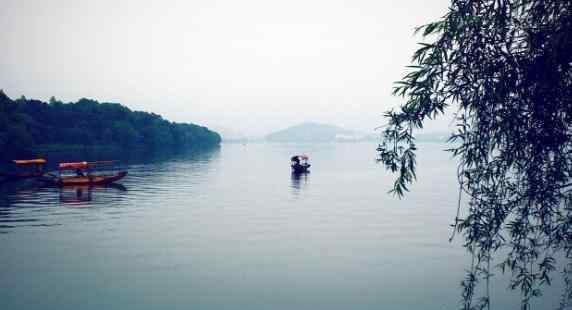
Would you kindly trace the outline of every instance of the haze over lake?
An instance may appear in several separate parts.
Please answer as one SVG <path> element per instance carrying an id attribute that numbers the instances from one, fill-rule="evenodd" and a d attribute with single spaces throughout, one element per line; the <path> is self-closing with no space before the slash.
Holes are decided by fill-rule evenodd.
<path id="1" fill-rule="evenodd" d="M 456 166 L 440 144 L 420 144 L 419 181 L 404 201 L 386 194 L 393 179 L 375 161 L 375 143 L 324 144 L 223 144 L 219 149 L 158 160 L 134 161 L 121 187 L 95 188 L 36 188 L 20 184 L 0 186 L 0 297 L 3 309 L 370 309 L 457 309 L 460 296 L 459 283 L 470 260 L 458 241 L 449 244 L 450 224 L 455 214 L 457 198 Z M 506 291 L 506 282 L 493 282 L 492 301 L 497 309 L 510 309 L 518 299 Z M 309 154 L 313 165 L 310 174 L 294 177 L 290 173 L 289 156 L 303 152 Z M 542 304 L 535 304 L 533 309 L 551 309 L 558 300 L 555 292 L 548 290 Z"/>

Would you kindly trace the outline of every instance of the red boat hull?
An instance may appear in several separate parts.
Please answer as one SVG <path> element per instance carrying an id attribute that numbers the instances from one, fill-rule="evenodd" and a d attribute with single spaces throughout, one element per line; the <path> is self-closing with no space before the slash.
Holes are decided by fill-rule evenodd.
<path id="1" fill-rule="evenodd" d="M 103 185 L 118 181 L 127 175 L 126 170 L 115 175 L 98 175 L 76 176 L 70 176 L 60 177 L 55 179 L 55 183 L 60 186 L 77 185 Z"/>

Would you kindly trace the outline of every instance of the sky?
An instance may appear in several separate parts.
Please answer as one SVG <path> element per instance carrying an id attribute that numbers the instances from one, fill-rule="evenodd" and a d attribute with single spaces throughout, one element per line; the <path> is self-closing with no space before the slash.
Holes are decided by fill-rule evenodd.
<path id="1" fill-rule="evenodd" d="M 392 84 L 403 76 L 421 37 L 413 34 L 414 28 L 435 20 L 446 13 L 449 0 L 353 0 L 349 1 L 329 0 L 278 1 L 270 0 L 188 0 L 184 1 L 126 0 L 102 0 L 94 1 L 72 0 L 0 0 L 0 87 L 10 98 L 27 97 L 46 101 L 52 96 L 67 103 L 84 97 L 104 102 L 118 102 L 132 109 L 156 113 L 171 121 L 190 122 L 252 136 L 259 136 L 303 122 L 309 121 L 336 125 L 349 129 L 369 132 L 383 123 L 382 114 L 388 109 L 397 106 L 405 100 L 391 96 Z M 450 123 L 443 119 L 430 125 L 428 131 L 446 130 Z"/>

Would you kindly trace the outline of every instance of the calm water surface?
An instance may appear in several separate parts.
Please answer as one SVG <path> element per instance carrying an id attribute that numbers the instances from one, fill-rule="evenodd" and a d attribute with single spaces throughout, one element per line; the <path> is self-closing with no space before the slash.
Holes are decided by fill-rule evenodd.
<path id="1" fill-rule="evenodd" d="M 386 194 L 393 178 L 375 163 L 375 144 L 355 144 L 283 145 L 279 144 L 226 144 L 213 151 L 149 163 L 131 165 L 128 177 L 121 181 L 122 186 L 103 188 L 39 188 L 29 184 L 11 184 L 0 188 L 0 309 L 361 309 L 457 309 L 460 293 L 459 283 L 470 260 L 457 241 L 449 244 L 450 224 L 456 209 L 457 189 L 454 163 L 439 144 L 421 145 L 419 181 L 403 201 Z M 303 152 L 310 154 L 313 166 L 309 175 L 292 177 L 289 166 L 289 156 Z M 518 308 L 502 282 L 493 286 L 493 306 L 499 309 Z M 534 309 L 557 302 L 554 297 Z"/>

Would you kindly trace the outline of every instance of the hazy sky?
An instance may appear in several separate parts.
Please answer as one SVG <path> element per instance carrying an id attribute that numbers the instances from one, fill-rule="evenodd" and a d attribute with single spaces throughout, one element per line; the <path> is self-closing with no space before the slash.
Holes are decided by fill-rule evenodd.
<path id="1" fill-rule="evenodd" d="M 132 109 L 153 112 L 173 121 L 188 122 L 237 130 L 249 135 L 260 135 L 305 121 L 312 121 L 335 124 L 351 129 L 368 131 L 382 123 L 381 113 L 402 101 L 391 96 L 392 83 L 402 77 L 420 38 L 412 35 L 414 27 L 435 20 L 446 12 L 449 0 L 354 0 L 348 1 L 326 0 L 237 0 L 135 1 L 103 0 L 91 1 L 69 0 L 0 0 L 0 86 L 12 99 L 21 96 L 46 100 L 52 96 L 66 102 L 85 97 L 108 102 L 119 102 Z M 444 121 L 433 128 L 446 128 Z"/>

